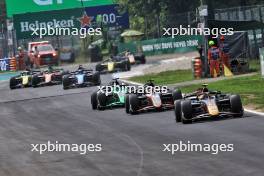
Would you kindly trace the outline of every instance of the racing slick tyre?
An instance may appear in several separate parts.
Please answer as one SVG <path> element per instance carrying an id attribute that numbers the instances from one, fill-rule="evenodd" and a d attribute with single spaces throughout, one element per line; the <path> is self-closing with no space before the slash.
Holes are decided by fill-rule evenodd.
<path id="1" fill-rule="evenodd" d="M 181 90 L 180 89 L 176 89 L 172 91 L 173 101 L 179 100 L 183 99 Z"/>
<path id="2" fill-rule="evenodd" d="M 139 101 L 137 95 L 133 94 L 129 96 L 129 100 L 130 112 L 132 115 L 137 114 L 139 109 Z"/>
<path id="3" fill-rule="evenodd" d="M 130 71 L 131 69 L 131 64 L 128 60 L 127 65 L 127 70 L 125 71 Z"/>
<path id="4" fill-rule="evenodd" d="M 183 100 L 182 102 L 181 100 L 181 104 L 182 116 L 183 114 L 182 118 L 182 122 L 183 124 L 187 124 L 192 123 L 192 117 L 193 119 L 192 110 L 191 100 Z"/>
<path id="5" fill-rule="evenodd" d="M 62 80 L 63 88 L 65 90 L 69 89 L 71 83 L 70 80 L 69 75 L 65 75 Z"/>
<path id="6" fill-rule="evenodd" d="M 146 60 L 145 55 L 141 55 L 141 64 L 145 64 L 146 62 Z"/>
<path id="7" fill-rule="evenodd" d="M 230 98 L 231 112 L 236 114 L 233 116 L 235 117 L 242 117 L 243 115 L 243 108 L 241 99 L 239 95 L 231 95 Z"/>
<path id="8" fill-rule="evenodd" d="M 99 72 L 95 72 L 95 74 L 93 76 L 93 80 L 95 84 L 95 85 L 100 86 L 101 84 L 100 73 Z"/>
<path id="9" fill-rule="evenodd" d="M 175 116 L 176 123 L 183 121 L 182 120 L 182 115 L 181 104 L 181 100 L 176 100 L 174 104 L 174 108 Z"/>
<path id="10" fill-rule="evenodd" d="M 14 77 L 10 79 L 10 89 L 15 89 L 17 84 L 16 78 Z"/>
<path id="11" fill-rule="evenodd" d="M 32 87 L 34 88 L 38 87 L 38 85 L 41 81 L 39 77 L 36 75 L 35 74 L 32 78 Z"/>
<path id="12" fill-rule="evenodd" d="M 129 114 L 130 110 L 129 97 L 129 95 L 126 95 L 125 98 L 125 109 L 127 114 Z"/>
<path id="13" fill-rule="evenodd" d="M 100 92 L 99 92 L 97 96 L 98 102 L 98 106 L 97 106 L 99 110 L 104 110 L 106 108 L 107 102 L 107 97 L 104 93 Z"/>
<path id="14" fill-rule="evenodd" d="M 100 64 L 97 64 L 95 70 L 99 72 L 103 71 L 102 70 L 102 68 Z"/>
<path id="15" fill-rule="evenodd" d="M 94 92 L 91 96 L 91 102 L 93 111 L 94 110 L 96 110 L 98 106 L 97 93 L 98 92 Z"/>

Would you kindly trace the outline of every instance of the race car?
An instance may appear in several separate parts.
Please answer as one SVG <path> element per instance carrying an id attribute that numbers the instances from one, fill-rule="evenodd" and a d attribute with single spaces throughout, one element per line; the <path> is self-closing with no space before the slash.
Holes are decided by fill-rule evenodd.
<path id="1" fill-rule="evenodd" d="M 150 92 L 145 92 L 141 93 L 137 92 L 133 94 L 127 94 L 125 98 L 125 105 L 126 113 L 134 115 L 144 111 L 148 111 L 155 110 L 160 111 L 164 110 L 173 109 L 174 107 L 174 101 L 180 99 L 182 99 L 182 95 L 181 91 L 177 89 L 171 90 L 166 88 L 166 92 L 154 92 L 154 90 L 151 94 Z M 154 84 L 153 80 L 149 80 L 144 86 L 145 88 L 149 87 L 151 88 L 152 87 L 156 89 L 155 87 L 159 87 Z"/>
<path id="2" fill-rule="evenodd" d="M 120 57 L 124 57 L 128 59 L 131 65 L 136 64 L 144 64 L 146 63 L 146 59 L 144 54 L 139 54 L 141 53 L 135 54 L 133 54 L 127 51 L 119 54 Z"/>
<path id="3" fill-rule="evenodd" d="M 78 70 L 70 73 L 66 75 L 64 75 L 62 79 L 63 87 L 64 90 L 71 88 L 75 88 L 93 86 L 97 86 L 101 84 L 101 79 L 100 74 L 99 72 L 95 72 L 92 70 L 86 69 L 81 66 L 79 66 Z"/>
<path id="4" fill-rule="evenodd" d="M 241 99 L 239 95 L 225 94 L 220 91 L 211 91 L 207 88 L 208 84 L 204 84 L 203 87 L 192 93 L 185 95 L 182 100 L 176 100 L 174 109 L 176 120 L 176 122 L 181 122 L 185 124 L 194 122 L 192 120 L 203 118 L 216 118 L 226 116 L 243 117 L 244 110 L 242 104 Z"/>
<path id="5" fill-rule="evenodd" d="M 21 72 L 20 75 L 15 76 L 10 79 L 10 89 L 23 88 L 27 87 L 31 87 L 32 85 L 32 79 L 33 75 L 34 75 L 40 72 L 41 71 L 35 71 L 28 70 Z"/>
<path id="6" fill-rule="evenodd" d="M 104 110 L 107 108 L 120 107 L 124 107 L 125 103 L 125 96 L 127 92 L 126 86 L 128 85 L 122 83 L 117 79 L 119 78 L 115 78 L 107 85 L 109 86 L 102 87 L 102 90 L 99 90 L 95 92 L 91 95 L 91 101 L 92 109 L 94 110 L 98 109 L 99 110 Z M 109 91 L 109 93 L 105 90 L 109 88 L 111 88 Z"/>
<path id="7" fill-rule="evenodd" d="M 58 85 L 62 83 L 62 77 L 68 72 L 66 72 L 62 69 L 54 69 L 50 66 L 47 70 L 44 71 L 34 75 L 32 78 L 32 87 L 35 88 L 41 86 L 45 86 Z"/>
<path id="8" fill-rule="evenodd" d="M 126 57 L 116 56 L 112 56 L 112 57 L 96 65 L 96 71 L 100 72 L 101 73 L 109 73 L 123 71 L 129 71 L 131 70 L 131 66 L 129 61 Z"/>

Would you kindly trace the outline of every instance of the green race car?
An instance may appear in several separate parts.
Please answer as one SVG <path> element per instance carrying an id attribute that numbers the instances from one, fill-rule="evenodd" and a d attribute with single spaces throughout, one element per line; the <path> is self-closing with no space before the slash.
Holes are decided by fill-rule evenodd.
<path id="1" fill-rule="evenodd" d="M 101 89 L 95 92 L 91 95 L 91 101 L 92 109 L 97 110 L 95 109 L 102 110 L 114 107 L 124 107 L 125 105 L 125 97 L 127 92 L 126 85 L 122 83 L 119 82 L 118 79 L 112 79 L 114 80 L 110 82 L 108 86 L 105 86 L 101 87 Z"/>

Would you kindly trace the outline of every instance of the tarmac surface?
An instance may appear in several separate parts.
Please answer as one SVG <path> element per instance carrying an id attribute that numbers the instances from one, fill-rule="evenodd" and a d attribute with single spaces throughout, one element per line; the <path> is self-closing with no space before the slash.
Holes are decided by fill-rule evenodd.
<path id="1" fill-rule="evenodd" d="M 123 108 L 96 111 L 92 110 L 90 102 L 90 94 L 97 89 L 93 87 L 67 90 L 63 90 L 61 85 L 58 86 L 9 90 L 7 82 L 2 82 L 0 88 L 0 176 L 175 176 L 249 176 L 263 176 L 264 170 L 263 164 L 264 160 L 264 117 L 246 112 L 244 118 L 231 119 L 205 120 L 186 125 L 175 123 L 173 111 L 143 113 L 135 116 L 127 115 Z M 89 152 L 85 155 L 81 155 L 77 152 L 46 152 L 41 155 L 37 152 L 32 152 L 32 144 L 45 144 L 49 141 L 53 142 L 58 141 L 64 144 L 102 144 L 102 152 Z M 181 140 L 183 143 L 204 144 L 233 144 L 235 150 L 231 152 L 220 152 L 215 155 L 208 152 L 177 152 L 173 155 L 164 151 L 164 144 L 179 144 Z M 105 84 L 111 79 L 111 75 L 102 75 L 102 80 Z"/>

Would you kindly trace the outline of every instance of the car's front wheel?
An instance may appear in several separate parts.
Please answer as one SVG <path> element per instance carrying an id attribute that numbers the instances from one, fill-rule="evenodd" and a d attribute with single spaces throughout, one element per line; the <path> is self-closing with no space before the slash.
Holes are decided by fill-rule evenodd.
<path id="1" fill-rule="evenodd" d="M 126 95 L 125 98 L 125 109 L 127 114 L 129 114 L 130 110 L 129 99 L 129 95 Z"/>
<path id="2" fill-rule="evenodd" d="M 182 122 L 183 124 L 187 124 L 192 123 L 193 114 L 192 113 L 192 109 L 191 100 L 183 100 L 181 103 L 182 116 Z"/>
<path id="3" fill-rule="evenodd" d="M 182 121 L 182 115 L 181 104 L 181 100 L 176 100 L 174 104 L 174 107 L 175 119 L 177 123 Z"/>
<path id="4" fill-rule="evenodd" d="M 91 95 L 91 99 L 92 109 L 95 110 L 97 109 L 98 105 L 97 92 L 95 92 Z"/>
<path id="5" fill-rule="evenodd" d="M 243 108 L 241 99 L 239 95 L 231 95 L 230 98 L 231 112 L 236 114 L 233 116 L 238 117 L 242 117 L 243 115 Z"/>
<path id="6" fill-rule="evenodd" d="M 98 109 L 100 110 L 104 110 L 106 108 L 107 104 L 107 97 L 104 93 L 100 92 L 99 92 L 97 96 L 98 100 Z"/>
<path id="7" fill-rule="evenodd" d="M 129 100 L 130 112 L 132 114 L 137 114 L 139 109 L 139 101 L 137 95 L 133 94 L 129 96 Z"/>

